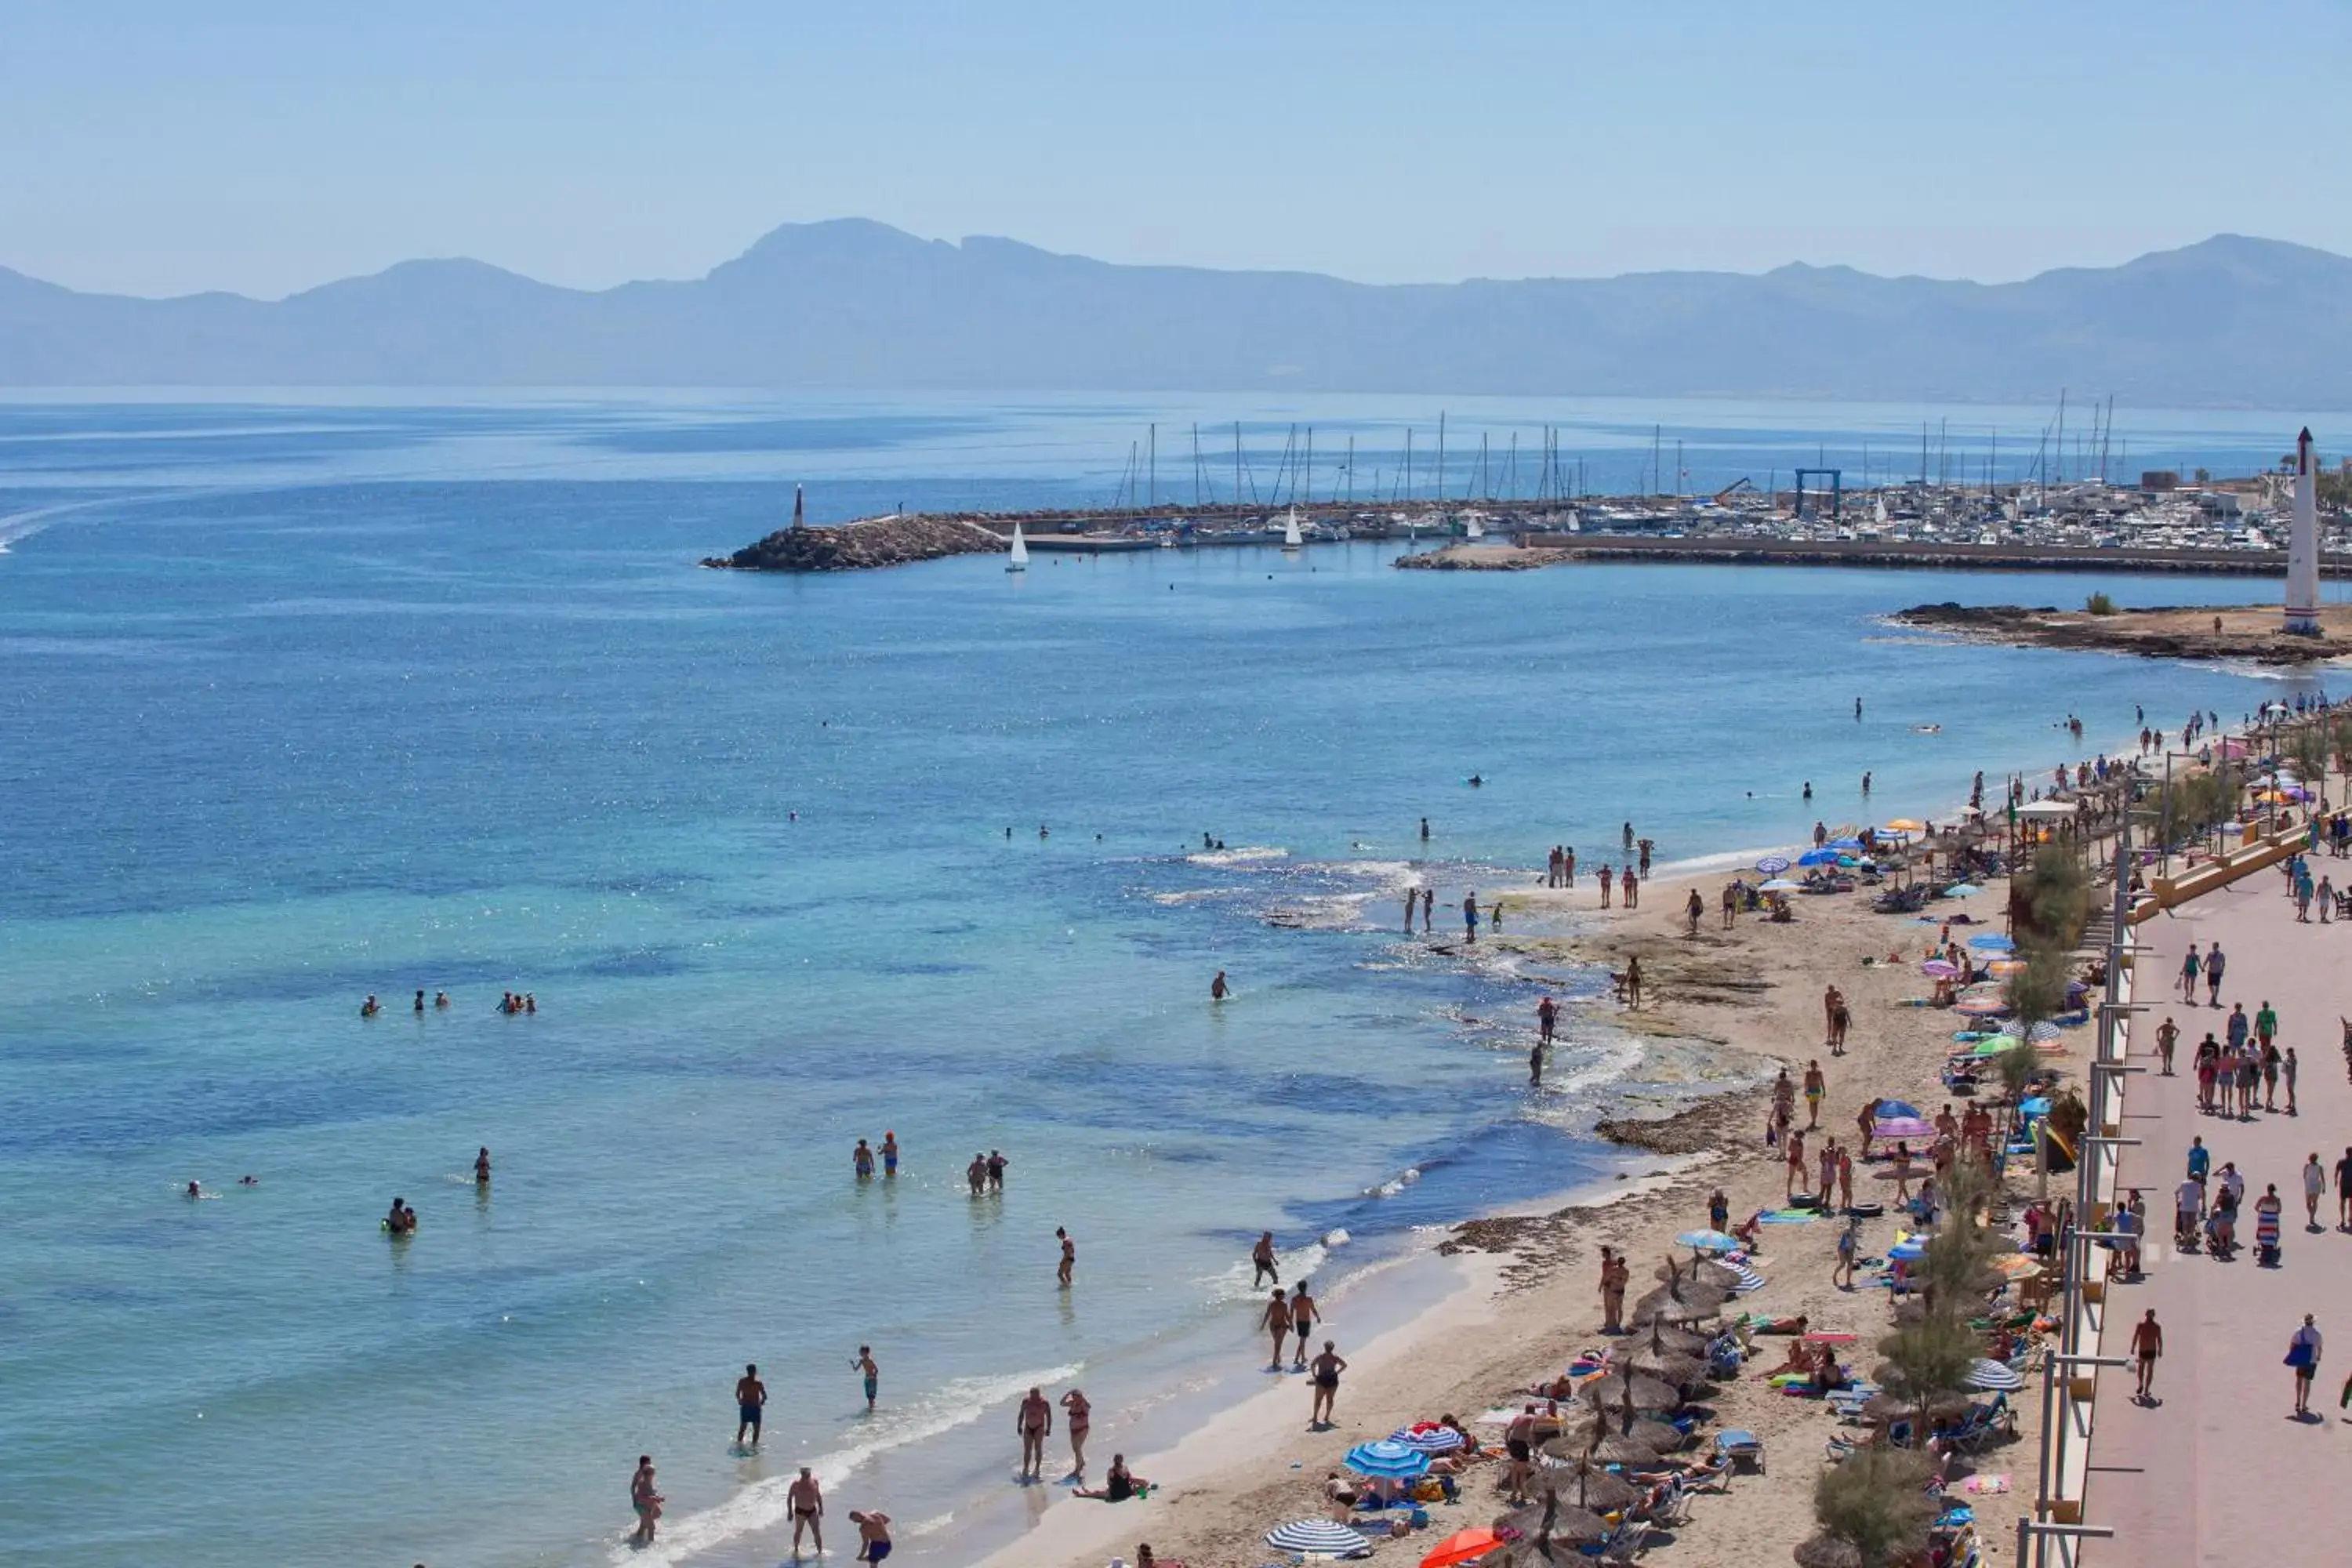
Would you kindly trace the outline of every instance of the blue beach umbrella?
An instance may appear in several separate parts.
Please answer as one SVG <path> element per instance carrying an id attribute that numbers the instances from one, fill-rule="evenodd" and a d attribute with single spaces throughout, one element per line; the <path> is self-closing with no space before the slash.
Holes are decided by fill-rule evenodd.
<path id="1" fill-rule="evenodd" d="M 1886 1121 L 1906 1119 L 1916 1120 L 1926 1120 L 1916 1106 L 1898 1100 L 1882 1099 L 1877 1103 L 1874 1114 L 1874 1120 Z"/>
<path id="2" fill-rule="evenodd" d="M 1791 863 L 1786 856 L 1771 855 L 1763 858 L 1757 862 L 1754 868 L 1759 872 L 1769 877 L 1777 876 L 1790 868 Z"/>
<path id="3" fill-rule="evenodd" d="M 1979 1359 L 1974 1364 L 1966 1381 L 1970 1387 L 1990 1392 L 2013 1392 L 2024 1388 L 2024 1378 L 2017 1370 L 2004 1363 L 1990 1359 Z"/>
<path id="4" fill-rule="evenodd" d="M 1368 1552 L 1370 1542 L 1358 1531 L 1327 1519 L 1302 1519 L 1281 1525 L 1265 1534 L 1265 1542 L 1278 1551 L 1332 1556 L 1352 1556 Z"/>
<path id="5" fill-rule="evenodd" d="M 1976 884 L 1963 882 L 1952 885 L 1946 889 L 1947 896 L 1960 898 L 1967 898 L 1982 894 L 1983 889 Z"/>
<path id="6" fill-rule="evenodd" d="M 1349 1469 L 1370 1478 L 1409 1480 L 1420 1479 L 1429 1468 L 1430 1456 L 1423 1450 L 1393 1439 L 1381 1439 L 1359 1445 L 1348 1452 L 1342 1463 Z"/>
<path id="7" fill-rule="evenodd" d="M 1720 1231 L 1710 1229 L 1696 1229 L 1680 1234 L 1675 1239 L 1675 1246 L 1690 1247 L 1696 1251 L 1728 1252 L 1739 1249 L 1743 1245 L 1738 1239 Z"/>
<path id="8" fill-rule="evenodd" d="M 1806 851 L 1798 858 L 1798 865 L 1802 866 L 1816 866 L 1836 864 L 1843 858 L 1837 850 L 1825 847 L 1821 847 Z"/>
<path id="9" fill-rule="evenodd" d="M 1847 837 L 1828 840 L 1827 847 L 1849 853 L 1861 852 L 1864 847 L 1858 837 Z"/>
<path id="10" fill-rule="evenodd" d="M 1901 1261 L 1916 1261 L 1925 1256 L 1925 1244 L 1915 1238 L 1903 1241 L 1890 1247 L 1885 1256 L 1889 1260 Z"/>
<path id="11" fill-rule="evenodd" d="M 1969 948 L 1982 952 L 2013 952 L 2015 947 L 2014 942 L 2008 936 L 1989 932 L 1976 935 L 1969 938 L 1967 944 Z"/>

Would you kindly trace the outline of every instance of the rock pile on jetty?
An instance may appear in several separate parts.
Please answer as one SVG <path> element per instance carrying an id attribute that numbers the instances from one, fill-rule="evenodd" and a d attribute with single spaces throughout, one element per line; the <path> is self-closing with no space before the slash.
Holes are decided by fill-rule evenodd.
<path id="1" fill-rule="evenodd" d="M 1005 539 L 977 523 L 947 518 L 892 516 L 827 527 L 791 527 L 778 531 L 729 556 L 704 559 L 705 567 L 803 573 L 872 569 L 968 553 L 1000 552 L 1005 549 Z"/>

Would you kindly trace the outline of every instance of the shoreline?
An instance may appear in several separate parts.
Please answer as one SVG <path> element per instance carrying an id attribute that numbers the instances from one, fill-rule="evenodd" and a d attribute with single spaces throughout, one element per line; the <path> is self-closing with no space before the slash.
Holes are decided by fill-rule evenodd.
<path id="1" fill-rule="evenodd" d="M 1768 1184 L 1786 1168 L 1761 1140 L 1770 1072 L 1819 1056 L 1832 1082 L 1820 1126 L 1834 1137 L 1869 1094 L 1897 1094 L 1926 1102 L 1948 1097 L 1936 1080 L 1949 1017 L 1928 1009 L 1896 1008 L 1892 993 L 1919 989 L 1912 965 L 1884 963 L 1893 945 L 1919 946 L 1917 917 L 1876 915 L 1860 895 L 1797 899 L 1798 921 L 1784 928 L 1746 915 L 1727 933 L 1710 895 L 1730 873 L 1701 869 L 1653 877 L 1637 910 L 1578 909 L 1595 922 L 1573 935 L 1497 938 L 1496 946 L 1527 957 L 1608 965 L 1639 952 L 1647 981 L 1643 1009 L 1594 1010 L 1640 1041 L 1646 1059 L 1680 1049 L 1752 1065 L 1752 1074 L 1662 1116 L 1604 1117 L 1608 1136 L 1638 1164 L 1644 1154 L 1666 1168 L 1598 1192 L 1589 1187 L 1450 1224 L 1433 1250 L 1465 1266 L 1460 1288 L 1365 1346 L 1339 1345 L 1351 1363 L 1334 1430 L 1308 1435 L 1280 1396 L 1304 1405 L 1304 1388 L 1263 1391 L 1154 1452 L 1130 1454 L 1136 1470 L 1164 1488 L 1141 1505 L 1045 1509 L 1033 1530 L 984 1561 L 987 1568 L 1091 1568 L 1142 1542 L 1193 1568 L 1256 1568 L 1266 1553 L 1257 1536 L 1280 1520 L 1327 1514 L 1318 1484 L 1347 1448 L 1416 1420 L 1473 1415 L 1558 1373 L 1579 1351 L 1601 1344 L 1595 1270 L 1601 1243 L 1627 1248 L 1641 1289 L 1675 1230 L 1704 1222 L 1706 1192 L 1722 1186 L 1738 1215 L 1780 1205 Z M 1675 1563 L 1742 1568 L 1811 1534 L 1811 1482 L 1832 1423 L 1817 1403 L 1780 1398 L 1749 1377 L 1719 1385 L 1710 1396 L 1723 1424 L 1758 1430 L 1780 1459 L 1766 1476 L 1739 1478 L 1738 1508 L 1701 1507 L 1676 1533 Z M 1759 1261 L 1769 1281 L 1755 1304 L 1874 1337 L 1883 1326 L 1884 1299 L 1830 1287 L 1833 1225 L 1768 1228 Z M 1485 1471 L 1472 1473 L 1459 1504 L 1437 1509 L 1429 1538 L 1489 1522 L 1502 1510 Z M 1820 986 L 1832 982 L 1847 991 L 1856 1023 L 1847 1056 L 1822 1052 Z M 1984 1539 L 1999 1541 L 2024 1500 L 2002 1496 L 1978 1502 Z M 1582 888 L 1512 892 L 1517 909 L 1569 908 Z M 1683 936 L 1681 897 L 1693 885 L 1710 897 L 1697 939 Z M 1981 921 L 1998 915 L 2004 882 L 1967 901 Z M 1885 1220 L 1873 1222 L 1874 1250 L 1893 1238 Z M 2021 1456 L 2035 1438 L 2030 1411 Z"/>

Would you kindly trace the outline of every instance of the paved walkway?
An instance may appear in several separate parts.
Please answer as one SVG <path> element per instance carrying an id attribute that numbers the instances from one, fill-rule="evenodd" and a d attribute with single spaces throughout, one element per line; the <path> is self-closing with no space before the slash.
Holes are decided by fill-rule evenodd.
<path id="1" fill-rule="evenodd" d="M 2352 1235 L 2336 1230 L 2332 1167 L 2352 1143 L 2352 1085 L 2347 1084 L 2338 1015 L 2352 1015 L 2352 925 L 2296 923 L 2281 872 L 2268 869 L 2139 926 L 2133 999 L 2153 1005 L 2132 1023 L 2132 1058 L 2151 1070 L 2129 1079 L 2120 1131 L 2144 1142 L 2122 1154 L 2120 1189 L 2139 1188 L 2148 1214 L 2144 1279 L 2111 1290 L 2100 1353 L 2128 1356 L 2132 1327 L 2153 1307 L 2167 1341 L 2150 1407 L 2134 1404 L 2132 1373 L 2110 1369 L 2100 1373 L 2084 1521 L 2117 1528 L 2113 1542 L 2088 1542 L 2081 1555 L 2095 1568 L 2343 1563 L 2352 1511 L 2352 1426 L 2336 1403 L 2352 1364 Z M 2266 998 L 2280 1015 L 2279 1046 L 2298 1051 L 2300 1116 L 2289 1118 L 2283 1084 L 2276 1112 L 2241 1121 L 2198 1113 L 2192 1053 L 2208 1028 L 2225 1043 L 2229 1005 L 2242 1001 L 2250 1020 Z M 2232 1160 L 2248 1183 L 2234 1262 L 2177 1253 L 2170 1244 L 2174 1191 L 2196 1134 L 2211 1149 L 2215 1176 Z M 2310 1311 L 2326 1340 L 2306 1423 L 2292 1418 L 2292 1373 L 2283 1364 L 2290 1335 Z M 2227 957 L 2219 1010 L 2182 1005 L 2177 975 L 2189 941 L 2203 948 L 2218 939 Z M 2253 1203 L 2273 1183 L 2284 1201 L 2282 1267 L 2265 1269 L 2255 1263 Z M 2302 1167 L 2315 1151 L 2331 1175 L 2316 1234 L 2305 1230 Z M 2156 1074 L 2156 1030 L 2168 1015 L 2181 1026 L 2174 1079 Z M 2347 862 L 2315 861 L 2343 882 Z"/>

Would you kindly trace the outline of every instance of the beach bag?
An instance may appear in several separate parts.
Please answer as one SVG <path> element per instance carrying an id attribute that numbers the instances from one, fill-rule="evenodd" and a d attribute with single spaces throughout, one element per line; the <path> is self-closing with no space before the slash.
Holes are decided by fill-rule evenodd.
<path id="1" fill-rule="evenodd" d="M 2312 1363 L 2311 1348 L 2306 1342 L 2297 1342 L 2291 1344 L 2284 1363 L 2288 1367 L 2299 1370 L 2308 1368 Z"/>

